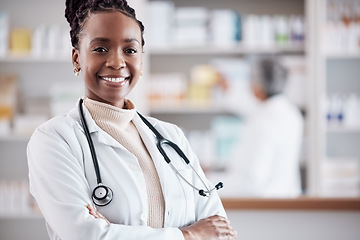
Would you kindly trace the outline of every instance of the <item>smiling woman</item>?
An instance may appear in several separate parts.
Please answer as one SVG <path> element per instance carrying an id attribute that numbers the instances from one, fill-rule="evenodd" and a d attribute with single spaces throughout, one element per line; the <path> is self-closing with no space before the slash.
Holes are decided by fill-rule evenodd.
<path id="1" fill-rule="evenodd" d="M 92 13 L 88 20 L 84 24 L 82 30 L 79 34 L 80 38 L 77 46 L 73 50 L 72 58 L 74 67 L 79 71 L 82 70 L 87 91 L 87 96 L 91 99 L 102 102 L 121 108 L 124 106 L 124 99 L 134 87 L 141 76 L 142 58 L 142 33 L 136 22 L 131 18 L 118 11 L 113 10 L 109 12 Z"/>
<path id="2" fill-rule="evenodd" d="M 87 93 L 67 115 L 56 117 L 38 127 L 31 138 L 27 150 L 29 168 L 30 190 L 37 202 L 46 221 L 50 239 L 124 239 L 129 240 L 154 239 L 236 239 L 236 233 L 230 224 L 215 188 L 211 188 L 201 168 L 198 160 L 180 129 L 174 125 L 151 118 L 142 118 L 136 111 L 135 104 L 127 97 L 142 76 L 143 40 L 144 27 L 136 17 L 134 10 L 123 0 L 67 0 L 65 14 L 71 28 L 72 58 L 75 75 L 83 77 Z M 168 152 L 168 157 L 171 161 L 171 167 L 167 163 L 157 147 L 157 142 L 153 131 L 176 146 L 176 151 Z M 195 186 L 203 186 L 206 190 L 200 190 Z M 188 159 L 184 165 L 184 158 Z M 92 201 L 97 207 L 92 206 Z"/>

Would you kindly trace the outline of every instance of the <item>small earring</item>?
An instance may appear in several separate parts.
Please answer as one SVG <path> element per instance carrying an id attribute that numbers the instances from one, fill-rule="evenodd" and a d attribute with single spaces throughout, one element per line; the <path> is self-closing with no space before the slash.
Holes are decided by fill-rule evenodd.
<path id="1" fill-rule="evenodd" d="M 73 71 L 75 76 L 79 76 L 79 74 L 80 70 L 75 67 L 74 67 Z"/>

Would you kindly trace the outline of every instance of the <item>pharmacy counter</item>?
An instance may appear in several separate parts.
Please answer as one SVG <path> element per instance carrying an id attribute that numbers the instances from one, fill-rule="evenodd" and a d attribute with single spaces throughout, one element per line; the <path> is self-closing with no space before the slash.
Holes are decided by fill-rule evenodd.
<path id="1" fill-rule="evenodd" d="M 334 211 L 332 210 L 347 211 L 360 211 L 360 198 L 327 198 L 305 197 L 301 197 L 297 198 L 285 199 L 280 198 L 276 199 L 258 198 L 223 198 L 222 200 L 224 207 L 228 210 L 295 210 L 327 210 Z"/>
<path id="2" fill-rule="evenodd" d="M 262 199 L 240 198 L 223 198 L 222 200 L 227 212 L 228 217 L 232 225 L 238 233 L 238 239 L 247 240 L 314 240 L 326 239 L 327 240 L 360 240 L 360 198 L 322 198 L 302 197 L 291 199 Z"/>

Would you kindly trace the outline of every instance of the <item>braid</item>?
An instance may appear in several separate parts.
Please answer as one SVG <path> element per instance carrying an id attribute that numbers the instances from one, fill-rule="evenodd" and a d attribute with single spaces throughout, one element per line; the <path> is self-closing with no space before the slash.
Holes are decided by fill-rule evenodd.
<path id="1" fill-rule="evenodd" d="M 136 14 L 134 9 L 128 5 L 127 0 L 66 0 L 65 17 L 69 23 L 71 29 L 70 31 L 71 43 L 74 48 L 78 48 L 79 36 L 82 29 L 86 20 L 90 13 L 110 11 L 117 10 L 121 12 L 127 16 L 135 20 L 138 24 L 141 31 L 142 45 L 143 47 L 145 43 L 143 35 L 144 33 L 144 26 L 141 21 L 136 18 Z"/>

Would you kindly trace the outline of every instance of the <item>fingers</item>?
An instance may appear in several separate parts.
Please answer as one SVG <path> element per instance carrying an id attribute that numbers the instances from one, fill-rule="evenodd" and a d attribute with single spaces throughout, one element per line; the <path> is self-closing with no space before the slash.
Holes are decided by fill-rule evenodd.
<path id="1" fill-rule="evenodd" d="M 89 204 L 88 203 L 87 208 L 89 211 L 90 215 L 91 215 L 98 219 L 102 219 L 106 221 L 109 225 L 110 223 L 101 213 L 97 211 L 95 207 Z"/>
<path id="2" fill-rule="evenodd" d="M 89 211 L 89 213 L 95 217 L 97 216 L 97 209 L 96 211 L 95 207 L 90 204 L 89 205 L 88 203 L 87 208 Z"/>
<path id="3" fill-rule="evenodd" d="M 213 222 L 214 220 L 214 224 L 218 226 L 217 227 L 219 231 L 219 239 L 225 239 L 223 240 L 230 239 L 236 239 L 237 237 L 237 232 L 231 227 L 230 222 L 229 220 L 224 217 L 216 215 L 211 217 L 210 217 Z"/>
<path id="4" fill-rule="evenodd" d="M 237 239 L 237 232 L 233 229 L 232 229 L 227 232 L 223 234 L 223 238 L 220 239 L 228 240 Z"/>

